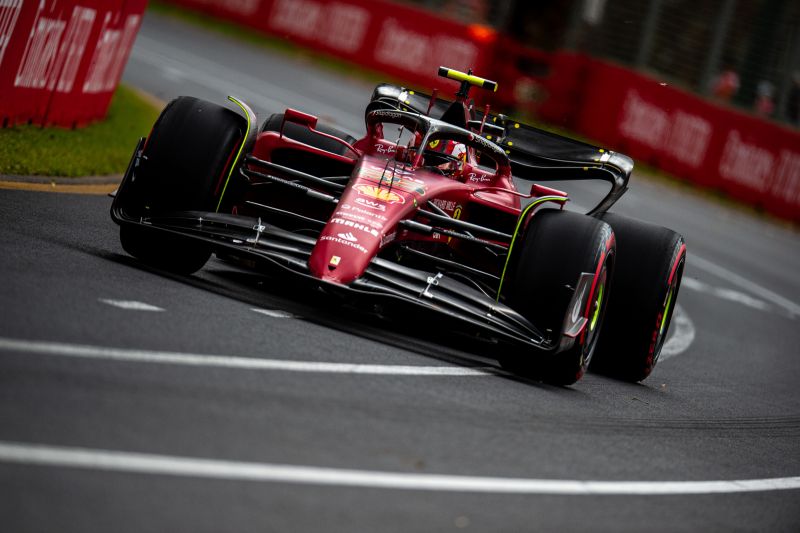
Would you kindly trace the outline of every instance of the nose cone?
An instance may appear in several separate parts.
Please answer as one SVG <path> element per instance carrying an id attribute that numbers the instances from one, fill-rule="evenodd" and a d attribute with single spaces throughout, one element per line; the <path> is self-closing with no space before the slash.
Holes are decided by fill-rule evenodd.
<path id="1" fill-rule="evenodd" d="M 362 275 L 372 259 L 379 251 L 384 238 L 413 207 L 414 200 L 412 194 L 402 190 L 382 188 L 372 183 L 355 181 L 345 192 L 340 200 L 336 210 L 321 233 L 309 260 L 309 267 L 313 275 L 324 280 L 344 284 L 348 284 Z"/>
<path id="2" fill-rule="evenodd" d="M 372 258 L 379 250 L 381 233 L 371 226 L 342 217 L 337 211 L 331 219 L 323 232 L 320 236 L 309 260 L 309 266 L 313 275 L 321 279 L 344 284 L 348 284 L 360 276 L 364 271 Z"/>

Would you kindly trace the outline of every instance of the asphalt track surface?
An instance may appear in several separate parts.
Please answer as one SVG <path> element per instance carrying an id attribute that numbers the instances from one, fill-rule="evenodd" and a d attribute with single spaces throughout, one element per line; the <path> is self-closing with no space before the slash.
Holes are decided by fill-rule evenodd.
<path id="1" fill-rule="evenodd" d="M 642 385 L 627 384 L 590 374 L 572 388 L 552 387 L 503 375 L 493 361 L 491 350 L 470 348 L 463 338 L 421 334 L 435 323 L 380 321 L 214 259 L 198 275 L 182 278 L 147 268 L 123 253 L 104 196 L 0 190 L 0 519 L 3 531 L 657 531 L 798 530 L 800 526 L 800 282 L 799 234 L 668 186 L 636 178 L 617 211 L 672 227 L 686 236 L 690 257 L 666 358 Z M 357 133 L 370 87 L 285 55 L 271 53 L 148 14 L 124 79 L 166 100 L 183 93 L 223 102 L 227 93 L 243 97 L 263 114 L 291 104 Z"/>

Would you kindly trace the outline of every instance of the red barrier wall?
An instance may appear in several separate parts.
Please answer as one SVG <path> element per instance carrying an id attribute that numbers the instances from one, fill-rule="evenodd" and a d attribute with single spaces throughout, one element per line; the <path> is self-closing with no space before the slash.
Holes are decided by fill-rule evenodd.
<path id="1" fill-rule="evenodd" d="M 3 0 L 0 4 L 0 121 L 4 126 L 30 122 L 45 125 L 77 126 L 104 117 L 123 70 L 137 33 L 147 0 L 49 0 L 42 2 L 26 0 Z"/>
<path id="2" fill-rule="evenodd" d="M 700 185 L 720 189 L 747 203 L 761 207 L 778 216 L 800 221 L 800 132 L 706 100 L 622 67 L 591 59 L 587 65 L 584 91 L 576 129 L 582 133 L 649 164 Z"/>
<path id="3" fill-rule="evenodd" d="M 413 7 L 380 0 L 171 0 L 171 2 L 237 22 L 272 35 L 340 57 L 405 80 L 428 87 L 433 85 L 457 88 L 457 83 L 443 80 L 436 75 L 439 66 L 446 66 L 460 70 L 472 68 L 477 72 L 487 72 L 490 68 L 496 34 L 490 28 L 474 25 L 464 25 Z"/>

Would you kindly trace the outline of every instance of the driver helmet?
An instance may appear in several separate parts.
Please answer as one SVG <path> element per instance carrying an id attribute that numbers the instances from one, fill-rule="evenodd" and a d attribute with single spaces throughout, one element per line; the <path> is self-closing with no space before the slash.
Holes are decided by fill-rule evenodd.
<path id="1" fill-rule="evenodd" d="M 460 160 L 460 163 L 452 162 L 448 162 L 438 166 L 439 169 L 446 171 L 452 175 L 456 175 L 463 169 L 467 156 L 467 149 L 464 144 L 453 140 L 436 140 L 429 143 L 428 148 L 429 150 L 446 154 L 454 157 Z"/>

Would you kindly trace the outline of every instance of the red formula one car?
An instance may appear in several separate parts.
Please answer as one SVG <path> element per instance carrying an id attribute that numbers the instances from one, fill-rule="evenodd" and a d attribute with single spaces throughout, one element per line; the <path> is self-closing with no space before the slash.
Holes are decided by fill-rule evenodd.
<path id="1" fill-rule="evenodd" d="M 559 384 L 574 384 L 589 366 L 634 382 L 648 376 L 657 362 L 675 305 L 685 260 L 683 237 L 670 230 L 606 212 L 625 191 L 634 162 L 628 157 L 524 125 L 505 116 L 476 110 L 467 97 L 472 86 L 495 89 L 494 82 L 442 67 L 440 75 L 461 82 L 454 102 L 384 84 L 377 86 L 366 109 L 366 133 L 360 140 L 318 123 L 316 117 L 291 109 L 268 117 L 261 127 L 247 104 L 230 96 L 239 112 L 191 97 L 179 97 L 167 105 L 147 138 L 138 143 L 111 210 L 124 250 L 145 263 L 187 275 L 201 269 L 212 253 L 246 260 L 257 268 L 295 277 L 354 302 L 392 307 L 408 304 L 435 314 L 435 328 L 457 326 L 482 341 L 493 343 L 495 357 L 511 372 Z M 609 193 L 587 215 L 564 210 L 568 195 L 538 182 L 599 179 L 610 183 Z M 512 177 L 534 181 L 529 190 L 518 190 Z"/>

